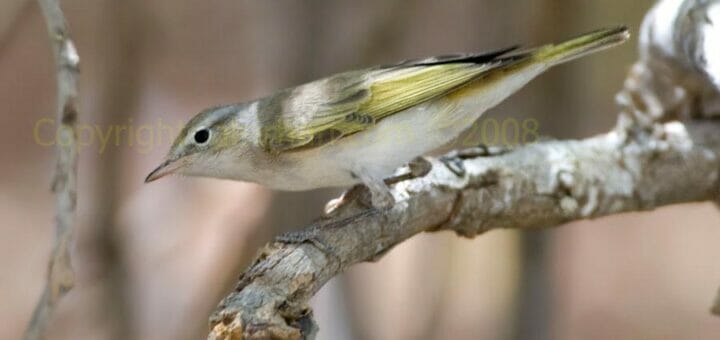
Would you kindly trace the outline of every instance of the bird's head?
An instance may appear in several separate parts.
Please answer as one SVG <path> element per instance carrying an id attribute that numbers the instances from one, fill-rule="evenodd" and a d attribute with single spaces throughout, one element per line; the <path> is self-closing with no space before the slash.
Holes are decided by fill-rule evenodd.
<path id="1" fill-rule="evenodd" d="M 243 147 L 247 143 L 249 138 L 246 121 L 248 116 L 247 105 L 240 104 L 217 107 L 205 110 L 199 113 L 186 124 L 173 143 L 164 161 L 146 177 L 145 182 L 150 182 L 171 174 L 179 174 L 197 176 L 222 177 L 218 173 L 224 166 L 223 162 L 228 162 L 228 157 L 241 159 Z"/>

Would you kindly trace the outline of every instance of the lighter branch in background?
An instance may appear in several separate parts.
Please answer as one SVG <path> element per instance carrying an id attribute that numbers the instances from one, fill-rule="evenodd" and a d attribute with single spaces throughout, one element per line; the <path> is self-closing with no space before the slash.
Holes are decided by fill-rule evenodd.
<path id="1" fill-rule="evenodd" d="M 74 286 L 74 276 L 71 266 L 69 250 L 72 242 L 73 228 L 75 223 L 77 165 L 77 138 L 75 129 L 77 117 L 77 84 L 79 57 L 69 35 L 67 25 L 61 9 L 57 0 L 38 0 L 46 22 L 57 70 L 57 97 L 58 107 L 57 118 L 60 123 L 57 127 L 57 136 L 66 142 L 57 144 L 57 160 L 52 189 L 56 196 L 56 234 L 48 270 L 46 285 L 25 334 L 25 340 L 43 339 L 53 310 L 63 295 Z"/>

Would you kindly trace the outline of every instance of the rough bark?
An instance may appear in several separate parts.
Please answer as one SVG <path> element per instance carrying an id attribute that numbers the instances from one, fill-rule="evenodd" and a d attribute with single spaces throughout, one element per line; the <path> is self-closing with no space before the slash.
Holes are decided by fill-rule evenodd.
<path id="1" fill-rule="evenodd" d="M 298 243 L 279 240 L 265 247 L 250 268 L 242 275 L 235 291 L 225 298 L 211 318 L 211 339 L 288 338 L 310 338 L 316 329 L 307 301 L 326 282 L 352 264 L 377 258 L 397 244 L 422 231 L 451 230 L 462 236 L 472 237 L 493 229 L 502 228 L 520 229 L 550 227 L 574 220 L 599 217 L 623 212 L 651 210 L 664 205 L 713 200 L 717 197 L 720 162 L 720 122 L 687 123 L 672 122 L 653 125 L 649 129 L 632 126 L 628 129 L 621 124 L 610 133 L 579 141 L 550 141 L 529 145 L 507 153 L 463 159 L 455 155 L 451 162 L 464 166 L 465 174 L 460 177 L 438 160 L 432 158 L 433 170 L 426 176 L 397 183 L 392 191 L 398 203 L 390 210 L 382 212 L 364 207 L 365 195 L 344 205 L 334 213 L 307 229 L 307 241 Z"/>

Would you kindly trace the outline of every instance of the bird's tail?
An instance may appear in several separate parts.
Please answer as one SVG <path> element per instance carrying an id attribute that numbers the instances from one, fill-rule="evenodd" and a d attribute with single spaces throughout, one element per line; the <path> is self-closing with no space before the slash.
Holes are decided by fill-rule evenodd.
<path id="1" fill-rule="evenodd" d="M 544 62 L 551 66 L 566 62 L 583 56 L 615 46 L 624 42 L 630 37 L 629 31 L 625 26 L 610 28 L 597 30 L 566 41 L 558 44 L 547 45 L 538 49 L 534 54 L 534 58 L 539 61 Z"/>

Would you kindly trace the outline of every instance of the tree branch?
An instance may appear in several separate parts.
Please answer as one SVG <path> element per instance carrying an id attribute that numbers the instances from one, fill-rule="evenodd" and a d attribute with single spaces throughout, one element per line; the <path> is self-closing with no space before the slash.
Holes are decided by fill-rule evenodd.
<path id="1" fill-rule="evenodd" d="M 554 226 L 574 220 L 598 217 L 630 211 L 650 210 L 660 206 L 680 203 L 714 200 L 718 193 L 718 171 L 720 167 L 720 122 L 687 123 L 672 122 L 653 125 L 652 129 L 628 129 L 620 125 L 610 133 L 580 141 L 551 141 L 529 145 L 504 154 L 465 159 L 456 156 L 450 161 L 465 168 L 465 176 L 458 176 L 437 160 L 432 160 L 433 170 L 424 177 L 401 182 L 394 186 L 393 193 L 398 202 L 390 211 L 382 212 L 365 208 L 361 203 L 366 197 L 349 202 L 328 218 L 308 228 L 309 240 L 298 244 L 277 241 L 265 247 L 251 267 L 243 274 L 235 291 L 225 298 L 211 318 L 211 339 L 249 339 L 273 337 L 294 339 L 310 337 L 315 329 L 307 301 L 326 282 L 352 264 L 375 259 L 397 244 L 422 231 L 451 230 L 464 237 L 473 237 L 492 229 L 505 228 L 525 229 Z"/>
<path id="2" fill-rule="evenodd" d="M 49 265 L 46 285 L 34 312 L 24 338 L 28 340 L 45 338 L 45 333 L 52 311 L 62 296 L 73 287 L 74 280 L 69 251 L 72 240 L 73 226 L 75 222 L 77 165 L 77 138 L 75 129 L 77 117 L 77 85 L 79 58 L 75 48 L 70 38 L 66 21 L 57 0 L 38 0 L 44 16 L 52 46 L 57 72 L 58 131 L 57 156 L 56 166 L 52 189 L 56 197 L 56 235 Z"/>
<path id="3" fill-rule="evenodd" d="M 236 289 L 224 299 L 210 318 L 210 339 L 314 338 L 317 329 L 307 302 L 328 280 L 353 264 L 377 259 L 397 244 L 423 231 L 451 230 L 462 236 L 472 237 L 496 228 L 520 229 L 550 227 L 575 220 L 593 218 L 625 212 L 651 210 L 664 205 L 704 201 L 717 201 L 719 192 L 720 148 L 720 122 L 707 119 L 716 116 L 720 97 L 714 81 L 719 78 L 714 61 L 707 59 L 714 55 L 717 29 L 713 24 L 720 12 L 718 3 L 700 0 L 668 1 L 661 2 L 646 16 L 640 38 L 640 60 L 633 67 L 618 100 L 623 110 L 615 128 L 609 133 L 578 141 L 547 141 L 529 145 L 505 153 L 466 157 L 467 152 L 457 152 L 444 158 L 444 162 L 432 158 L 432 171 L 423 177 L 401 181 L 392 188 L 397 204 L 392 209 L 381 212 L 367 207 L 368 194 L 355 187 L 337 209 L 298 235 L 283 236 L 264 248 L 251 266 L 241 277 Z M 720 314 L 720 296 L 712 310 Z M 671 121 L 682 117 L 686 122 Z M 692 36 L 690 44 L 684 39 Z"/>

